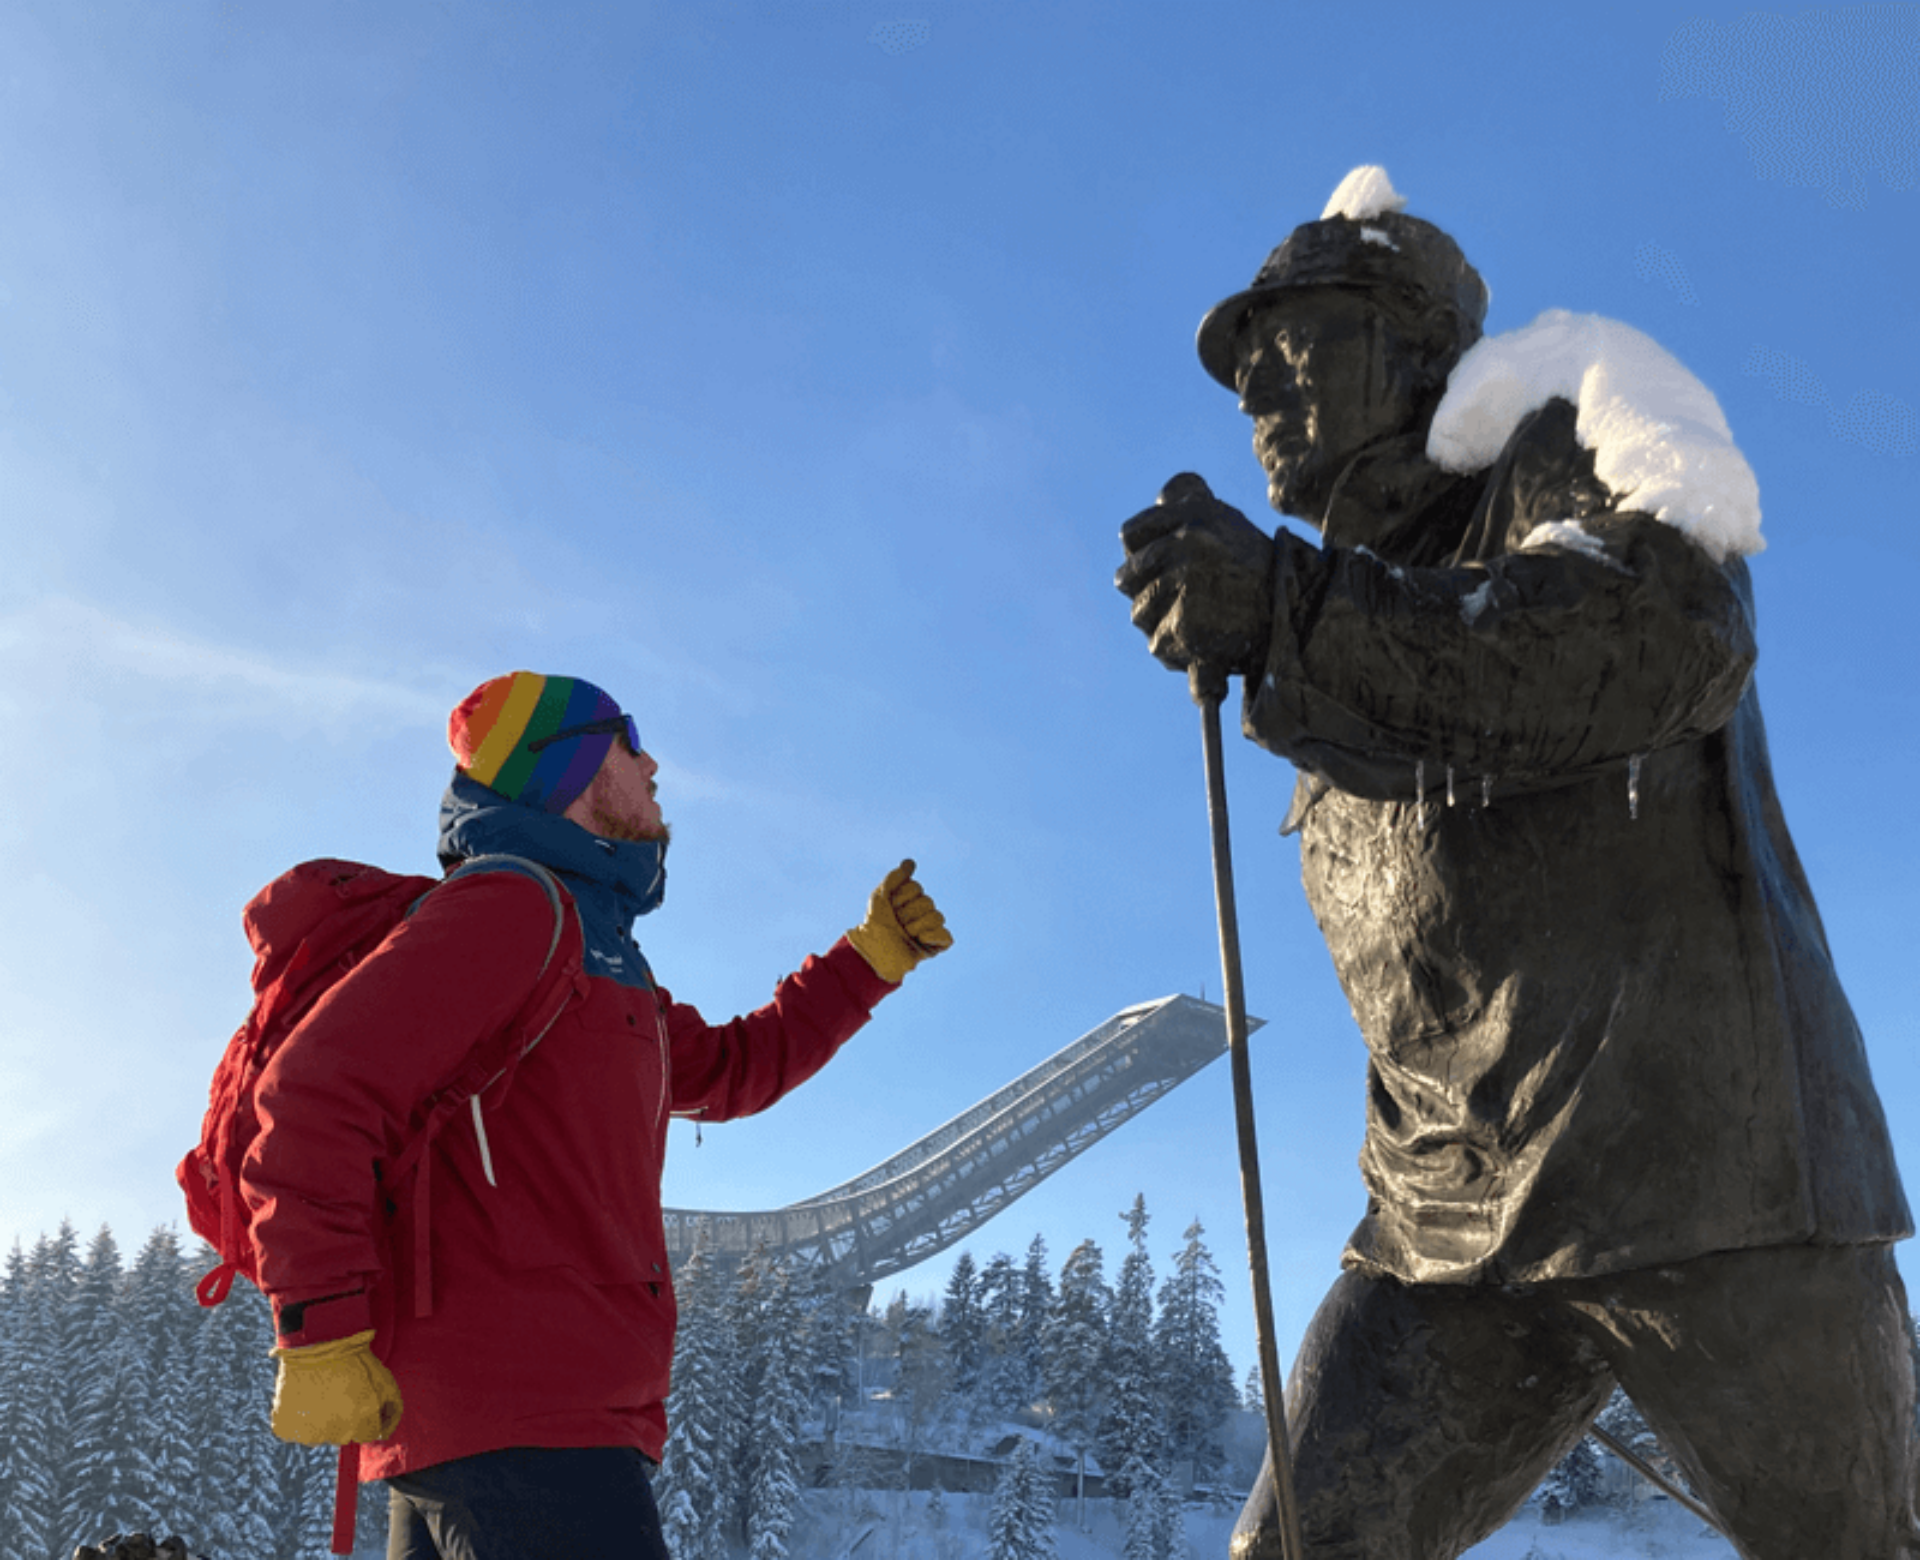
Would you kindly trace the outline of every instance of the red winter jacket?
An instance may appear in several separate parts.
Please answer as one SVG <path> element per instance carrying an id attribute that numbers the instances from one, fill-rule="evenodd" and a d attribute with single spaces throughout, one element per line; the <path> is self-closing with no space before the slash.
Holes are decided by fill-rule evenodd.
<path id="1" fill-rule="evenodd" d="M 554 923 L 541 885 L 514 871 L 468 876 L 436 890 L 362 966 L 327 994 L 275 1057 L 257 1093 L 263 1127 L 243 1171 L 264 1287 L 282 1315 L 281 1342 L 298 1347 L 377 1327 L 375 1350 L 397 1377 L 406 1408 L 395 1435 L 362 1451 L 361 1478 L 373 1480 L 505 1446 L 632 1446 L 660 1458 L 676 1316 L 659 1194 L 670 1111 L 722 1120 L 763 1110 L 818 1070 L 891 990 L 844 939 L 780 983 L 770 1005 L 717 1027 L 665 992 L 592 975 L 518 1071 L 482 1095 L 484 1139 L 467 1112 L 453 1117 L 426 1157 L 431 1250 L 430 1314 L 418 1316 L 413 1195 L 402 1187 L 394 1217 L 385 1217 L 376 1172 L 405 1146 L 409 1118 L 477 1042 L 506 1024 L 533 987 Z"/>

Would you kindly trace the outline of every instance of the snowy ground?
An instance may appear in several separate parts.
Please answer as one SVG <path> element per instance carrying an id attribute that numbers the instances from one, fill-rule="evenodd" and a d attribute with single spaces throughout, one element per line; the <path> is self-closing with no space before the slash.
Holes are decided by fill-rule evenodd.
<path id="1" fill-rule="evenodd" d="M 1491 1539 L 1469 1551 L 1469 1560 L 1629 1560 L 1656 1560 L 1735 1560 L 1735 1550 L 1723 1537 L 1677 1504 L 1664 1499 L 1645 1502 L 1629 1513 L 1583 1512 L 1557 1525 L 1544 1525 L 1531 1507 Z"/>
<path id="2" fill-rule="evenodd" d="M 936 1529 L 926 1521 L 926 1495 L 891 1492 L 808 1491 L 788 1550 L 794 1560 L 986 1560 L 989 1497 L 948 1495 L 946 1524 Z M 1628 1511 L 1583 1512 L 1562 1523 L 1547 1526 L 1531 1506 L 1493 1538 L 1469 1551 L 1466 1560 L 1735 1560 L 1732 1546 L 1684 1510 L 1666 1500 L 1653 1500 Z M 1123 1554 L 1122 1516 L 1109 1501 L 1091 1501 L 1085 1529 L 1078 1524 L 1071 1503 L 1064 1503 L 1055 1528 L 1058 1560 L 1113 1560 Z M 1188 1555 L 1176 1560 L 1225 1560 L 1234 1513 L 1193 1507 L 1185 1515 Z M 745 1560 L 746 1549 L 737 1543 L 730 1550 L 732 1560 Z M 366 1560 L 379 1560 L 382 1550 L 361 1551 Z"/>
<path id="3" fill-rule="evenodd" d="M 939 1530 L 927 1525 L 925 1495 L 888 1492 L 808 1491 L 789 1551 L 798 1560 L 986 1560 L 989 1497 L 946 1495 L 947 1521 Z M 1470 1551 L 1467 1560 L 1734 1560 L 1731 1545 L 1690 1514 L 1665 1499 L 1644 1502 L 1627 1512 L 1583 1513 L 1557 1525 L 1544 1525 L 1531 1507 L 1495 1537 Z M 1110 1560 L 1123 1552 L 1122 1516 L 1111 1502 L 1093 1501 L 1083 1531 L 1070 1502 L 1063 1505 L 1055 1532 L 1060 1560 Z M 1192 1560 L 1224 1560 L 1234 1513 L 1193 1507 L 1186 1514 L 1186 1531 Z"/>

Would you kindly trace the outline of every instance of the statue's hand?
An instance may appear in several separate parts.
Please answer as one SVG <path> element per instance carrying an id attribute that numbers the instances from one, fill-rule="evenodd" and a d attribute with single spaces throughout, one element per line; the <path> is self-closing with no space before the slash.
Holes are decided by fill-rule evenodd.
<path id="1" fill-rule="evenodd" d="M 1127 521 L 1120 534 L 1127 557 L 1115 576 L 1116 587 L 1132 599 L 1131 621 L 1148 636 L 1151 652 L 1168 667 L 1181 671 L 1198 666 L 1220 676 L 1255 671 L 1265 659 L 1272 615 L 1273 540 L 1238 511 L 1216 499 L 1201 478 L 1189 473 L 1171 479 L 1153 506 Z"/>

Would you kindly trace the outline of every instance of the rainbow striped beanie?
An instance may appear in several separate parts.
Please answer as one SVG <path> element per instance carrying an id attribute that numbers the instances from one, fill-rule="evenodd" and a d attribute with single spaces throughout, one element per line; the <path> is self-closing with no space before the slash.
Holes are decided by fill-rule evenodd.
<path id="1" fill-rule="evenodd" d="M 528 745 L 570 729 L 621 715 L 620 707 L 607 693 L 583 679 L 515 671 L 480 684 L 450 713 L 447 740 L 460 769 L 466 776 L 516 802 L 558 815 L 584 791 L 598 771 L 618 734 L 593 733 L 546 744 L 531 752 Z"/>

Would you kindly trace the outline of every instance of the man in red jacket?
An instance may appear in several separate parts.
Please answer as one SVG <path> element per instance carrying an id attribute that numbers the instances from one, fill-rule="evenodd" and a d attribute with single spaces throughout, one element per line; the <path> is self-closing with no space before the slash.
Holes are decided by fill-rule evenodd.
<path id="1" fill-rule="evenodd" d="M 720 1121 L 762 1110 L 819 1070 L 915 964 L 952 944 L 940 913 L 902 863 L 874 893 L 863 923 L 781 983 L 767 1007 L 717 1026 L 658 986 L 630 928 L 663 900 L 668 832 L 657 801 L 656 764 L 613 699 L 585 680 L 517 672 L 484 683 L 452 712 L 448 738 L 459 766 L 441 808 L 439 855 L 446 866 L 480 857 L 512 858 L 436 889 L 372 956 L 329 992 L 273 1058 L 256 1095 L 263 1127 L 243 1170 L 263 1286 L 275 1306 L 280 1371 L 272 1419 L 276 1435 L 305 1444 L 362 1443 L 360 1477 L 389 1481 L 393 1556 L 411 1560 L 527 1560 L 595 1553 L 665 1558 L 647 1472 L 662 1452 L 675 1316 L 659 1191 L 670 1114 Z M 381 1167 L 395 1160 L 423 1103 L 475 1046 L 507 1025 L 532 989 L 554 937 L 554 905 L 529 861 L 557 875 L 581 921 L 585 948 L 579 988 L 539 1045 L 436 1138 L 418 1173 L 429 1178 L 384 1215 Z"/>

